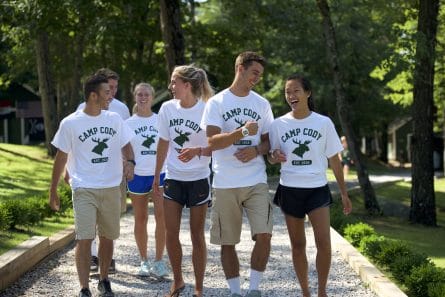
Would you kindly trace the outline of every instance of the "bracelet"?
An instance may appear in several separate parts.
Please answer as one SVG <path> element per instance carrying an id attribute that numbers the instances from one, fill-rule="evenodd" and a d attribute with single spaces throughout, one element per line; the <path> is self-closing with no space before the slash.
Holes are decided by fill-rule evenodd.
<path id="1" fill-rule="evenodd" d="M 132 163 L 135 167 L 136 163 L 135 160 L 131 159 L 128 159 L 127 162 Z"/>

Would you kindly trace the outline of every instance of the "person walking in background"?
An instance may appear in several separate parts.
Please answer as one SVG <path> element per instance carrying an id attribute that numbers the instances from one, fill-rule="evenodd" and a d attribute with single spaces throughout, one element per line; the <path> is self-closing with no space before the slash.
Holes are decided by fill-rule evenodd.
<path id="1" fill-rule="evenodd" d="M 203 281 L 207 259 L 207 251 L 204 233 L 205 220 L 208 206 L 211 201 L 209 179 L 210 171 L 209 167 L 211 152 L 207 145 L 205 130 L 199 126 L 206 101 L 213 93 L 204 70 L 193 65 L 175 66 L 169 86 L 174 98 L 164 103 L 159 112 L 159 140 L 158 144 L 155 175 L 153 183 L 153 190 L 156 194 L 160 193 L 161 172 L 166 159 L 166 175 L 164 183 L 164 205 L 167 239 L 166 244 L 174 279 L 170 291 L 166 296 L 174 297 L 179 296 L 185 286 L 182 273 L 182 249 L 179 236 L 182 212 L 184 206 L 190 208 L 190 227 L 192 246 L 192 260 L 195 278 L 194 296 L 199 297 L 203 296 Z"/>
<path id="2" fill-rule="evenodd" d="M 119 100 L 115 98 L 118 88 L 119 75 L 111 69 L 106 68 L 102 68 L 97 70 L 95 74 L 105 76 L 108 80 L 108 82 L 110 89 L 111 100 L 108 106 L 108 110 L 114 112 L 118 113 L 124 121 L 130 117 L 130 113 L 128 107 L 124 103 Z M 98 269 L 98 252 L 97 248 L 96 239 L 94 239 L 92 243 L 92 247 L 91 252 L 92 256 L 91 263 L 91 271 L 95 273 Z M 121 213 L 126 212 L 127 186 L 127 182 L 124 176 L 120 185 L 121 191 Z M 116 273 L 115 259 L 112 260 L 110 267 L 110 273 Z M 77 110 L 83 110 L 85 107 L 85 101 L 78 106 Z M 68 170 L 66 173 L 65 180 L 67 181 L 69 177 Z"/>
<path id="3" fill-rule="evenodd" d="M 215 200 L 212 210 L 211 243 L 221 245 L 221 261 L 225 276 L 232 296 L 241 296 L 241 289 L 239 267 L 239 260 L 234 246 L 240 242 L 243 211 L 245 211 L 250 224 L 252 238 L 255 242 L 251 258 L 250 279 L 249 290 L 246 296 L 252 297 L 261 295 L 259 285 L 269 257 L 273 224 L 272 211 L 272 205 L 268 190 L 265 161 L 263 157 L 269 150 L 268 132 L 273 116 L 269 102 L 264 98 L 251 90 L 258 83 L 263 73 L 266 62 L 263 57 L 254 52 L 242 52 L 235 60 L 235 77 L 231 86 L 212 97 L 207 104 L 201 124 L 202 128 L 207 130 L 208 142 L 212 152 L 212 164 L 214 173 L 213 184 Z"/>
<path id="4" fill-rule="evenodd" d="M 165 277 L 169 272 L 167 266 L 163 260 L 163 256 L 165 245 L 165 228 L 162 190 L 160 190 L 160 195 L 151 195 L 154 206 L 154 212 L 156 225 L 155 230 L 155 257 L 152 264 L 147 255 L 147 245 L 148 237 L 147 233 L 149 193 L 151 193 L 156 161 L 156 151 L 158 140 L 158 115 L 152 112 L 151 108 L 154 97 L 154 89 L 149 83 L 138 83 L 134 89 L 134 95 L 135 103 L 133 116 L 125 121 L 134 132 L 136 136 L 131 141 L 135 156 L 135 176 L 132 180 L 128 182 L 128 192 L 132 203 L 135 221 L 134 224 L 134 235 L 141 259 L 139 274 L 141 276 L 147 276 L 152 274 L 158 277 Z M 162 186 L 164 181 L 165 171 L 162 167 L 160 177 L 160 185 Z"/>
<path id="5" fill-rule="evenodd" d="M 353 164 L 353 162 L 350 151 L 349 151 L 346 137 L 344 136 L 341 137 L 341 141 L 343 148 L 343 149 L 339 155 L 343 168 L 343 174 L 345 179 L 349 178 L 348 177 L 350 168 Z"/>
<path id="6" fill-rule="evenodd" d="M 308 281 L 308 263 L 306 255 L 306 243 L 304 223 L 305 214 L 308 216 L 313 228 L 317 250 L 316 265 L 318 276 L 318 297 L 327 297 L 326 288 L 331 260 L 329 205 L 333 202 L 327 181 L 326 172 L 329 164 L 333 171 L 340 190 L 344 214 L 349 214 L 353 208 L 347 192 L 340 161 L 338 155 L 343 148 L 332 121 L 327 117 L 314 112 L 312 89 L 309 81 L 301 75 L 292 75 L 287 79 L 285 87 L 285 98 L 291 108 L 290 112 L 278 118 L 273 122 L 269 133 L 271 149 L 268 159 L 272 164 L 281 163 L 280 181 L 273 202 L 278 205 L 284 213 L 291 244 L 293 264 L 304 297 L 309 297 L 310 293 Z"/>
<path id="7" fill-rule="evenodd" d="M 99 237 L 99 259 L 100 273 L 98 287 L 101 296 L 114 296 L 108 277 L 108 272 L 113 253 L 113 241 L 119 237 L 120 223 L 120 183 L 124 172 L 127 179 L 132 180 L 134 172 L 133 162 L 123 162 L 123 156 L 129 161 L 135 159 L 130 142 L 134 134 L 116 113 L 106 111 L 112 97 L 107 78 L 102 75 L 94 75 L 86 80 L 84 90 L 86 104 L 84 109 L 73 113 L 63 119 L 52 143 L 57 149 L 51 180 L 49 202 L 51 209 L 57 211 L 60 207 L 60 199 L 57 194 L 57 186 L 66 164 L 69 171 L 75 222 L 76 249 L 75 254 L 76 264 L 81 290 L 78 296 L 85 297 L 92 296 L 89 287 L 89 279 L 91 252 L 91 243 L 96 235 L 96 225 Z"/>

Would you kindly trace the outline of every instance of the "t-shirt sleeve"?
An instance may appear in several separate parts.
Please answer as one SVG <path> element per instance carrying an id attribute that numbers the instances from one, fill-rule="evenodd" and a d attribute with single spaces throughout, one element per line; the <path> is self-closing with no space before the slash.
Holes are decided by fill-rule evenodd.
<path id="1" fill-rule="evenodd" d="M 221 128 L 223 127 L 222 119 L 221 115 L 219 111 L 219 105 L 217 101 L 212 99 L 210 99 L 207 103 L 205 108 L 204 111 L 201 122 L 201 125 L 200 125 L 202 129 L 206 130 L 207 126 L 215 126 Z"/>
<path id="2" fill-rule="evenodd" d="M 343 150 L 343 146 L 342 145 L 339 137 L 335 129 L 335 127 L 333 123 L 330 119 L 328 119 L 326 131 L 327 142 L 326 143 L 326 149 L 325 153 L 328 158 L 329 158 L 337 154 Z"/>
<path id="3" fill-rule="evenodd" d="M 120 141 L 121 148 L 123 147 L 132 140 L 135 135 L 134 130 L 130 128 L 130 127 L 127 122 L 125 122 L 121 119 L 120 119 L 121 131 L 122 131 L 121 136 L 121 143 Z M 118 117 L 120 118 L 120 116 Z"/>
<path id="4" fill-rule="evenodd" d="M 71 152 L 72 148 L 72 132 L 69 128 L 69 123 L 68 123 L 64 120 L 63 119 L 51 143 L 53 145 L 62 152 L 67 153 Z"/>
<path id="5" fill-rule="evenodd" d="M 160 109 L 158 115 L 158 122 L 159 138 L 169 141 L 170 139 L 168 124 L 167 111 L 164 104 L 163 104 Z"/>
<path id="6" fill-rule="evenodd" d="M 266 105 L 265 103 L 264 121 L 263 126 L 261 133 L 262 135 L 265 134 L 270 133 L 270 130 L 269 132 L 272 123 L 274 119 L 271 107 L 269 102 L 268 101 Z"/>

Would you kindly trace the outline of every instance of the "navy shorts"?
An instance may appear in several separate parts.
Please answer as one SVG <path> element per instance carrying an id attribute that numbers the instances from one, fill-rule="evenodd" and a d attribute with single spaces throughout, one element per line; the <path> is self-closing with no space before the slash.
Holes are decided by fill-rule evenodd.
<path id="1" fill-rule="evenodd" d="M 170 179 L 166 179 L 164 183 L 164 198 L 174 201 L 188 208 L 201 205 L 207 203 L 210 207 L 211 203 L 210 189 L 209 178 L 192 181 L 181 181 Z"/>
<path id="2" fill-rule="evenodd" d="M 327 184 L 325 186 L 314 188 L 297 188 L 284 186 L 279 184 L 274 197 L 274 204 L 280 207 L 285 214 L 298 218 L 304 218 L 306 214 L 310 213 L 313 210 L 331 205 L 333 201 L 329 187 Z"/>
<path id="3" fill-rule="evenodd" d="M 138 195 L 145 195 L 149 193 L 152 189 L 152 185 L 154 177 L 155 176 L 140 176 L 135 174 L 133 179 L 127 183 L 128 192 L 130 193 Z M 164 184 L 165 173 L 160 174 L 160 186 L 163 186 Z"/>

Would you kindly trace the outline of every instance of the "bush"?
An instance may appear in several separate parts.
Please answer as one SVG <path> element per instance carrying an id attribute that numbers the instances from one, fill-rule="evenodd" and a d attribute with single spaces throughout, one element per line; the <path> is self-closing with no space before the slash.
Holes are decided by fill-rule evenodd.
<path id="1" fill-rule="evenodd" d="M 425 254 L 418 253 L 413 251 L 409 251 L 408 255 L 397 255 L 393 262 L 389 267 L 390 271 L 395 279 L 401 283 L 404 283 L 406 276 L 410 275 L 412 269 L 430 263 L 430 262 Z"/>
<path id="2" fill-rule="evenodd" d="M 408 290 L 408 295 L 414 297 L 429 297 L 429 289 L 433 293 L 437 293 L 440 288 L 438 290 L 437 288 L 439 284 L 443 284 L 445 281 L 445 270 L 441 268 L 438 268 L 431 263 L 428 263 L 421 266 L 412 269 L 411 274 L 405 278 L 405 284 Z"/>
<path id="3" fill-rule="evenodd" d="M 386 244 L 388 240 L 383 236 L 373 235 L 361 239 L 359 250 L 367 256 L 371 258 L 372 260 L 376 260 L 378 256 L 381 252 L 382 250 L 382 246 Z"/>
<path id="4" fill-rule="evenodd" d="M 428 285 L 428 296 L 431 297 L 444 297 L 445 295 L 445 283 L 432 283 Z"/>
<path id="5" fill-rule="evenodd" d="M 372 235 L 376 235 L 376 233 L 374 229 L 370 225 L 360 222 L 360 223 L 349 225 L 344 229 L 345 238 L 354 246 L 357 247 L 359 246 L 362 239 L 366 237 L 368 237 Z"/>
<path id="6" fill-rule="evenodd" d="M 395 260 L 398 256 L 407 257 L 410 253 L 411 251 L 406 244 L 401 241 L 397 240 L 395 241 L 386 241 L 386 243 L 382 245 L 382 247 L 381 251 L 377 256 L 376 261 L 380 264 L 389 267 Z"/>
<path id="7" fill-rule="evenodd" d="M 0 231 L 4 231 L 9 229 L 11 225 L 11 219 L 12 221 L 11 215 L 7 209 L 2 205 L 4 204 L 0 204 Z"/>
<path id="8" fill-rule="evenodd" d="M 68 209 L 72 209 L 73 208 L 72 201 L 72 192 L 71 188 L 68 185 L 64 184 L 60 184 L 58 188 L 58 192 L 60 200 L 60 214 L 61 214 L 65 213 Z"/>
<path id="9" fill-rule="evenodd" d="M 342 235 L 344 235 L 344 229 L 345 229 L 347 225 L 356 223 L 356 219 L 351 216 L 347 216 L 343 214 L 342 204 L 337 201 L 334 201 L 330 208 L 330 225 L 338 232 Z"/>

